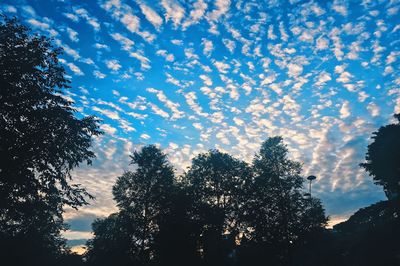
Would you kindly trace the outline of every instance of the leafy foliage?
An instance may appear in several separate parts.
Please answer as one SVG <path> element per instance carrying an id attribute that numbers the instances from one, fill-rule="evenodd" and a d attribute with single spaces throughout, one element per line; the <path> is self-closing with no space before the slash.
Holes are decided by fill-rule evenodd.
<path id="1" fill-rule="evenodd" d="M 91 196 L 83 188 L 76 184 L 71 184 L 71 170 L 84 161 L 90 163 L 95 154 L 90 149 L 93 136 L 99 135 L 98 122 L 94 117 L 76 118 L 72 103 L 63 96 L 64 90 L 69 88 L 69 82 L 65 77 L 65 70 L 58 60 L 62 50 L 54 47 L 50 39 L 42 36 L 30 35 L 29 30 L 14 19 L 4 18 L 0 25 L 0 136 L 0 150 L 2 157 L 0 161 L 0 228 L 2 241 L 9 239 L 22 243 L 28 239 L 37 239 L 40 244 L 28 247 L 37 251 L 41 246 L 48 254 L 59 252 L 63 247 L 63 241 L 59 234 L 60 230 L 64 228 L 62 218 L 63 206 L 68 205 L 75 208 L 87 203 L 86 198 Z M 32 243 L 28 240 L 25 244 Z"/>
<path id="2" fill-rule="evenodd" d="M 360 164 L 373 178 L 376 184 L 383 186 L 385 192 L 389 199 L 400 199 L 400 113 L 393 116 L 398 120 L 397 123 L 380 127 L 378 131 L 373 133 L 372 137 L 373 141 L 368 147 L 368 151 L 366 155 L 366 162 L 361 164 Z"/>
<path id="3" fill-rule="evenodd" d="M 184 177 L 184 181 L 188 189 L 195 199 L 194 214 L 202 220 L 203 228 L 201 244 L 206 263 L 210 265 L 212 260 L 216 265 L 223 265 L 223 258 L 227 256 L 230 250 L 224 250 L 224 245 L 229 244 L 229 239 L 232 245 L 234 245 L 234 241 L 241 231 L 242 220 L 241 213 L 243 212 L 245 193 L 246 188 L 251 180 L 251 171 L 247 164 L 228 155 L 212 149 L 209 153 L 200 154 L 192 160 L 192 165 Z"/>
<path id="4" fill-rule="evenodd" d="M 114 256 L 110 255 L 111 258 L 121 257 L 119 260 L 139 263 L 144 265 L 150 262 L 154 257 L 154 241 L 159 231 L 159 225 L 162 217 L 167 216 L 169 196 L 172 191 L 172 187 L 174 179 L 174 172 L 172 167 L 168 162 L 165 155 L 155 145 L 150 145 L 143 148 L 140 152 L 135 151 L 131 157 L 132 163 L 138 168 L 133 172 L 125 172 L 122 176 L 118 177 L 117 181 L 113 188 L 113 194 L 119 208 L 120 212 L 105 219 L 97 221 L 93 226 L 95 236 L 94 240 L 90 243 L 91 248 L 88 253 L 89 259 L 97 263 L 102 263 L 103 253 L 97 251 L 100 249 L 109 247 L 114 252 L 123 252 L 124 256 Z M 123 249 L 119 245 L 119 240 L 114 241 L 114 236 L 109 234 L 109 228 L 108 224 L 112 224 L 111 229 L 120 232 L 115 236 L 119 239 L 125 239 L 121 242 L 126 244 Z"/>
<path id="5" fill-rule="evenodd" d="M 290 257 L 290 252 L 302 238 L 313 231 L 323 228 L 327 221 L 321 204 L 318 199 L 303 196 L 303 183 L 304 179 L 300 175 L 302 167 L 300 163 L 288 159 L 288 150 L 281 137 L 273 137 L 266 140 L 262 145 L 260 151 L 254 158 L 253 163 L 254 178 L 248 196 L 246 211 L 249 230 L 245 234 L 243 249 L 247 248 L 251 250 L 254 266 L 261 262 L 256 260 L 268 259 L 279 265 L 284 265 Z"/>
<path id="6" fill-rule="evenodd" d="M 93 225 L 95 236 L 89 243 L 88 261 L 98 265 L 108 260 L 117 261 L 122 265 L 127 261 L 141 265 L 156 263 L 160 265 L 194 265 L 198 264 L 211 265 L 230 265 L 236 261 L 240 265 L 250 262 L 246 256 L 253 249 L 260 252 L 251 253 L 254 262 L 262 261 L 267 253 L 271 256 L 268 259 L 278 265 L 284 265 L 283 255 L 290 256 L 289 252 L 308 239 L 309 234 L 323 228 L 327 221 L 320 201 L 315 198 L 305 198 L 302 192 L 303 179 L 300 175 L 301 165 L 287 158 L 287 149 L 280 137 L 267 139 L 251 166 L 225 153 L 213 150 L 195 157 L 190 168 L 177 182 L 174 173 L 164 154 L 156 147 L 151 145 L 133 153 L 132 162 L 136 167 L 136 171 L 123 173 L 118 179 L 113 189 L 114 197 L 121 211 L 105 219 L 96 221 Z M 272 254 L 281 248 L 280 257 Z"/>

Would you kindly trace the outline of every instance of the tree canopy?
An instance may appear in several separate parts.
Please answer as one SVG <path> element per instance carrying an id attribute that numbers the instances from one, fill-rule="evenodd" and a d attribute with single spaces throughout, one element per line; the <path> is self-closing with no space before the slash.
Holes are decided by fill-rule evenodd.
<path id="1" fill-rule="evenodd" d="M 373 178 L 376 184 L 383 186 L 384 191 L 389 199 L 399 199 L 400 195 L 400 114 L 393 115 L 397 121 L 396 123 L 380 127 L 378 131 L 373 133 L 372 140 L 374 141 L 368 145 L 368 150 L 366 156 L 366 162 L 361 164 L 360 164 Z"/>
<path id="2" fill-rule="evenodd" d="M 140 151 L 135 151 L 132 157 L 132 162 L 135 166 L 135 171 L 129 171 L 118 177 L 113 190 L 114 197 L 120 210 L 106 219 L 96 221 L 93 225 L 95 236 L 89 243 L 88 260 L 95 265 L 101 265 L 104 255 L 118 256 L 122 264 L 125 260 L 142 265 L 157 263 L 164 265 L 182 265 L 203 263 L 205 265 L 230 265 L 236 261 L 240 266 L 250 262 L 255 264 L 263 262 L 267 253 L 269 260 L 277 265 L 282 265 L 288 261 L 293 250 L 312 233 L 323 228 L 327 219 L 319 199 L 303 196 L 303 178 L 300 174 L 302 165 L 287 158 L 288 150 L 279 136 L 267 139 L 251 165 L 217 150 L 211 150 L 193 158 L 192 164 L 181 177 L 177 178 L 164 153 L 153 145 L 143 147 Z M 248 254 L 253 257 L 249 261 Z"/>
<path id="3" fill-rule="evenodd" d="M 71 170 L 84 162 L 90 163 L 95 154 L 90 149 L 94 136 L 101 134 L 97 119 L 93 117 L 78 118 L 72 102 L 67 99 L 64 93 L 69 87 L 70 82 L 65 76 L 65 71 L 58 58 L 63 51 L 59 48 L 54 47 L 52 41 L 45 37 L 31 34 L 28 28 L 19 24 L 17 20 L 5 18 L 0 24 L 0 151 L 1 155 L 0 166 L 0 221 L 1 241 L 21 239 L 18 243 L 23 243 L 23 239 L 30 238 L 41 239 L 38 243 L 50 253 L 49 248 L 59 252 L 64 240 L 58 234 L 63 227 L 62 214 L 64 206 L 77 207 L 87 203 L 86 199 L 90 196 L 83 187 L 71 182 Z M 31 249 L 38 250 L 38 244 Z"/>
<path id="4" fill-rule="evenodd" d="M 327 220 L 322 205 L 318 199 L 307 197 L 304 192 L 303 187 L 304 178 L 301 175 L 302 165 L 298 162 L 292 160 L 288 158 L 288 150 L 281 137 L 271 137 L 262 143 L 260 151 L 255 156 L 253 162 L 253 180 L 248 195 L 247 193 L 246 212 L 247 224 L 249 229 L 244 235 L 244 242 L 243 247 L 249 246 L 246 252 L 250 252 L 253 264 L 257 265 L 268 259 L 272 262 L 278 265 L 283 265 L 290 260 L 290 254 L 298 243 L 308 234 L 325 227 Z"/>
<path id="5" fill-rule="evenodd" d="M 131 157 L 131 163 L 135 165 L 136 169 L 134 172 L 128 171 L 118 178 L 113 188 L 113 194 L 120 211 L 103 220 L 98 220 L 93 226 L 93 230 L 95 234 L 95 238 L 90 244 L 91 248 L 88 254 L 90 260 L 97 263 L 102 263 L 102 253 L 96 252 L 100 249 L 106 249 L 121 255 L 118 261 L 124 261 L 138 263 L 144 265 L 150 262 L 154 256 L 154 241 L 157 236 L 161 219 L 168 214 L 169 197 L 172 191 L 172 187 L 174 180 L 174 173 L 173 169 L 160 149 L 153 145 L 145 146 L 141 151 L 135 151 Z M 119 232 L 117 235 L 109 235 L 110 230 L 108 225 L 110 225 Z M 115 241 L 115 237 L 125 241 Z M 121 243 L 127 243 L 122 248 Z"/>

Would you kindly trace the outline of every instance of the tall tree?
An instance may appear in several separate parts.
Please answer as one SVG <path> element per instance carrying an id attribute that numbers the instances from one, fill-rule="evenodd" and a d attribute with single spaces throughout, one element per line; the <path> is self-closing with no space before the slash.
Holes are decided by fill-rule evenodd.
<path id="1" fill-rule="evenodd" d="M 15 247 L 10 244 L 25 246 L 27 250 L 35 250 L 37 255 L 41 248 L 47 254 L 59 252 L 64 244 L 59 232 L 63 227 L 62 212 L 65 205 L 76 208 L 86 203 L 87 192 L 77 184 L 71 183 L 71 170 L 84 162 L 90 163 L 95 154 L 90 150 L 92 137 L 100 134 L 97 120 L 93 117 L 76 118 L 73 103 L 63 97 L 64 91 L 69 88 L 70 81 L 65 78 L 65 71 L 58 58 L 63 50 L 54 47 L 50 39 L 36 35 L 31 35 L 28 28 L 19 24 L 16 20 L 3 17 L 0 27 L 0 154 L 0 238 L 2 245 L 0 249 L 10 255 Z"/>
<path id="2" fill-rule="evenodd" d="M 359 164 L 372 176 L 375 183 L 382 186 L 389 200 L 400 200 L 400 114 L 395 114 L 394 116 L 398 123 L 395 123 L 380 127 L 378 131 L 373 133 L 372 140 L 374 141 L 368 145 L 368 150 L 366 156 L 366 163 Z"/>
<path id="3" fill-rule="evenodd" d="M 269 257 L 270 263 L 281 265 L 288 262 L 289 252 L 296 242 L 303 234 L 316 228 L 320 228 L 324 226 L 327 220 L 324 214 L 323 208 L 318 200 L 304 197 L 303 192 L 303 179 L 301 175 L 302 168 L 301 163 L 288 159 L 288 150 L 281 137 L 273 137 L 266 140 L 262 145 L 260 151 L 254 158 L 253 163 L 254 179 L 252 185 L 251 193 L 248 194 L 250 198 L 247 203 L 247 216 L 250 230 L 245 235 L 245 241 L 250 241 L 251 245 L 256 244 L 260 251 L 258 255 Z"/>
<path id="4" fill-rule="evenodd" d="M 122 265 L 134 263 L 140 265 L 156 264 L 161 265 L 194 265 L 198 261 L 196 240 L 199 233 L 199 225 L 191 214 L 193 203 L 193 196 L 182 186 L 175 182 L 173 167 L 169 163 L 166 156 L 160 149 L 153 145 L 143 147 L 140 151 L 135 151 L 131 158 L 136 170 L 127 172 L 118 178 L 113 188 L 113 194 L 120 212 L 111 215 L 107 219 L 98 220 L 93 224 L 94 238 L 88 242 L 89 249 L 86 255 L 87 261 L 93 265 L 107 265 L 111 263 Z"/>
<path id="5" fill-rule="evenodd" d="M 118 177 L 116 183 L 113 188 L 113 194 L 119 208 L 118 219 L 110 217 L 103 221 L 94 224 L 94 229 L 99 224 L 106 223 L 115 220 L 124 222 L 119 224 L 121 228 L 114 228 L 124 235 L 124 239 L 129 239 L 127 251 L 127 255 L 131 261 L 144 265 L 149 263 L 155 259 L 155 239 L 159 232 L 159 226 L 161 219 L 168 214 L 170 201 L 169 196 L 172 190 L 174 179 L 174 172 L 173 168 L 169 163 L 166 156 L 160 149 L 153 145 L 143 147 L 140 151 L 135 151 L 131 157 L 132 163 L 137 167 L 134 172 L 129 171 Z M 89 254 L 96 254 L 96 250 L 103 247 L 100 245 L 96 245 L 96 239 L 107 239 L 108 231 L 100 230 L 95 230 L 95 238 L 92 244 L 92 250 Z M 93 260 L 99 260 L 99 258 L 90 258 Z M 106 234 L 104 237 L 100 234 Z"/>
<path id="6" fill-rule="evenodd" d="M 192 164 L 185 176 L 184 180 L 189 190 L 194 196 L 195 201 L 194 212 L 203 220 L 204 226 L 202 245 L 205 259 L 207 264 L 223 265 L 223 260 L 229 255 L 224 253 L 231 252 L 233 248 L 225 248 L 230 243 L 224 243 L 223 238 L 223 234 L 230 233 L 224 237 L 229 239 L 232 245 L 234 245 L 234 241 L 241 231 L 242 222 L 241 217 L 243 210 L 245 194 L 245 188 L 251 178 L 250 169 L 246 163 L 234 158 L 228 154 L 219 152 L 218 150 L 210 150 L 208 153 L 200 154 L 192 160 Z"/>

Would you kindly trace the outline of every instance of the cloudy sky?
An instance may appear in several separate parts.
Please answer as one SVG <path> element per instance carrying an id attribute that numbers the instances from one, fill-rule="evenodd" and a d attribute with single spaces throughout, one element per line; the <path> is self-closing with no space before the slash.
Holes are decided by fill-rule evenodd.
<path id="1" fill-rule="evenodd" d="M 50 0 L 4 0 L 0 5 L 2 13 L 17 17 L 36 32 L 52 37 L 57 45 L 65 49 L 61 60 L 72 82 L 72 88 L 65 95 L 75 102 L 79 115 L 96 115 L 103 120 L 102 127 L 106 134 L 95 140 L 94 149 L 98 157 L 92 166 L 79 168 L 74 173 L 75 181 L 84 184 L 97 200 L 78 211 L 68 211 L 65 216 L 72 228 L 66 235 L 75 245 L 90 237 L 90 223 L 96 217 L 103 217 L 116 210 L 111 193 L 111 188 L 117 176 L 130 168 L 128 153 L 146 144 L 158 144 L 169 154 L 169 158 L 179 173 L 185 169 L 194 155 L 212 148 L 217 148 L 249 162 L 263 140 L 270 136 L 281 135 L 288 145 L 292 158 L 304 163 L 304 176 L 312 174 L 318 177 L 313 188 L 316 195 L 321 198 L 333 223 L 344 219 L 357 209 L 384 198 L 381 188 L 376 186 L 358 165 L 364 158 L 371 133 L 390 121 L 393 114 L 400 111 L 400 84 L 399 69 L 400 25 L 399 14 L 400 4 L 399 0 L 329 1 L 292 1 L 166 0 L 157 1 L 133 0 L 90 0 L 86 1 Z"/>

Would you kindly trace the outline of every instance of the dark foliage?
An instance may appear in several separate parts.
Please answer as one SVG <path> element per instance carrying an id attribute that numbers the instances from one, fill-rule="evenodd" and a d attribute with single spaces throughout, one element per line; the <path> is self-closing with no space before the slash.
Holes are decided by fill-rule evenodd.
<path id="1" fill-rule="evenodd" d="M 87 254 L 88 260 L 96 265 L 108 262 L 106 261 L 116 262 L 120 265 L 135 263 L 139 265 L 147 265 L 156 260 L 155 247 L 155 238 L 159 237 L 160 227 L 163 219 L 169 215 L 171 197 L 173 190 L 174 174 L 173 169 L 166 159 L 166 155 L 161 152 L 155 145 L 145 146 L 140 152 L 133 152 L 132 161 L 137 167 L 135 172 L 125 172 L 122 176 L 118 177 L 117 181 L 113 188 L 113 194 L 120 211 L 103 220 L 96 221 L 93 225 L 93 230 L 95 234 L 95 238 L 89 243 L 89 250 Z M 114 230 L 116 234 L 112 234 Z"/>
<path id="2" fill-rule="evenodd" d="M 287 150 L 280 138 L 272 138 L 267 140 L 251 166 L 224 153 L 214 150 L 199 155 L 193 159 L 191 167 L 177 182 L 174 178 L 173 170 L 160 150 L 154 146 L 147 146 L 132 156 L 132 161 L 137 167 L 134 172 L 127 172 L 117 179 L 113 192 L 120 211 L 105 219 L 96 221 L 93 225 L 95 236 L 88 244 L 87 261 L 95 265 L 107 265 L 118 262 L 118 266 L 133 263 L 140 265 L 247 265 L 263 265 L 267 260 L 270 265 L 283 265 L 291 262 L 292 254 L 299 246 L 312 241 L 311 235 L 321 233 L 326 222 L 324 211 L 319 200 L 302 195 L 303 179 L 300 175 L 301 165 L 286 158 Z"/>
<path id="3" fill-rule="evenodd" d="M 372 137 L 373 141 L 368 147 L 368 151 L 366 155 L 366 162 L 361 164 L 360 164 L 373 178 L 376 184 L 383 186 L 385 192 L 389 200 L 398 200 L 400 203 L 400 113 L 393 116 L 398 120 L 397 123 L 380 127 L 378 131 L 373 133 Z"/>
<path id="4" fill-rule="evenodd" d="M 90 163 L 94 155 L 90 148 L 92 137 L 100 134 L 97 121 L 92 117 L 77 119 L 72 103 L 63 96 L 63 91 L 69 87 L 69 82 L 65 77 L 65 71 L 58 59 L 62 49 L 55 48 L 48 38 L 30 34 L 27 28 L 21 25 L 14 19 L 4 18 L 0 25 L 0 152 L 0 250 L 9 257 L 21 261 L 31 261 L 37 259 L 50 264 L 65 251 L 65 242 L 59 235 L 64 226 L 62 218 L 63 207 L 67 205 L 75 208 L 86 203 L 87 193 L 83 187 L 71 183 L 70 171 L 84 161 Z M 16 251 L 21 249 L 27 252 L 24 256 L 17 256 Z"/>
<path id="5" fill-rule="evenodd" d="M 324 210 L 319 200 L 315 198 L 306 197 L 303 193 L 303 179 L 300 175 L 301 171 L 301 164 L 287 158 L 288 151 L 280 136 L 267 139 L 263 144 L 259 152 L 253 160 L 254 177 L 247 198 L 245 211 L 248 231 L 244 233 L 244 242 L 241 246 L 240 251 L 246 259 L 244 259 L 242 265 L 247 265 L 249 259 L 253 260 L 251 265 L 262 265 L 267 261 L 273 265 L 284 265 L 290 263 L 292 254 L 296 247 L 304 242 L 307 236 L 322 229 L 326 225 L 327 219 L 324 214 Z"/>
<path id="6" fill-rule="evenodd" d="M 368 207 L 360 209 L 345 222 L 334 226 L 334 231 L 336 244 L 333 249 L 337 257 L 341 258 L 340 265 L 364 265 L 368 266 L 377 265 L 384 265 L 391 266 L 400 265 L 400 247 L 399 243 L 400 235 L 400 207 L 395 201 L 382 201 Z"/>
<path id="7" fill-rule="evenodd" d="M 191 166 L 185 175 L 183 181 L 194 198 L 193 215 L 199 220 L 202 225 L 201 237 L 199 241 L 200 246 L 204 260 L 207 265 L 225 265 L 228 263 L 227 258 L 235 245 L 235 241 L 243 230 L 242 212 L 244 211 L 244 204 L 246 196 L 246 187 L 251 183 L 251 171 L 249 166 L 245 163 L 217 150 L 212 150 L 207 153 L 201 154 L 194 158 Z"/>

